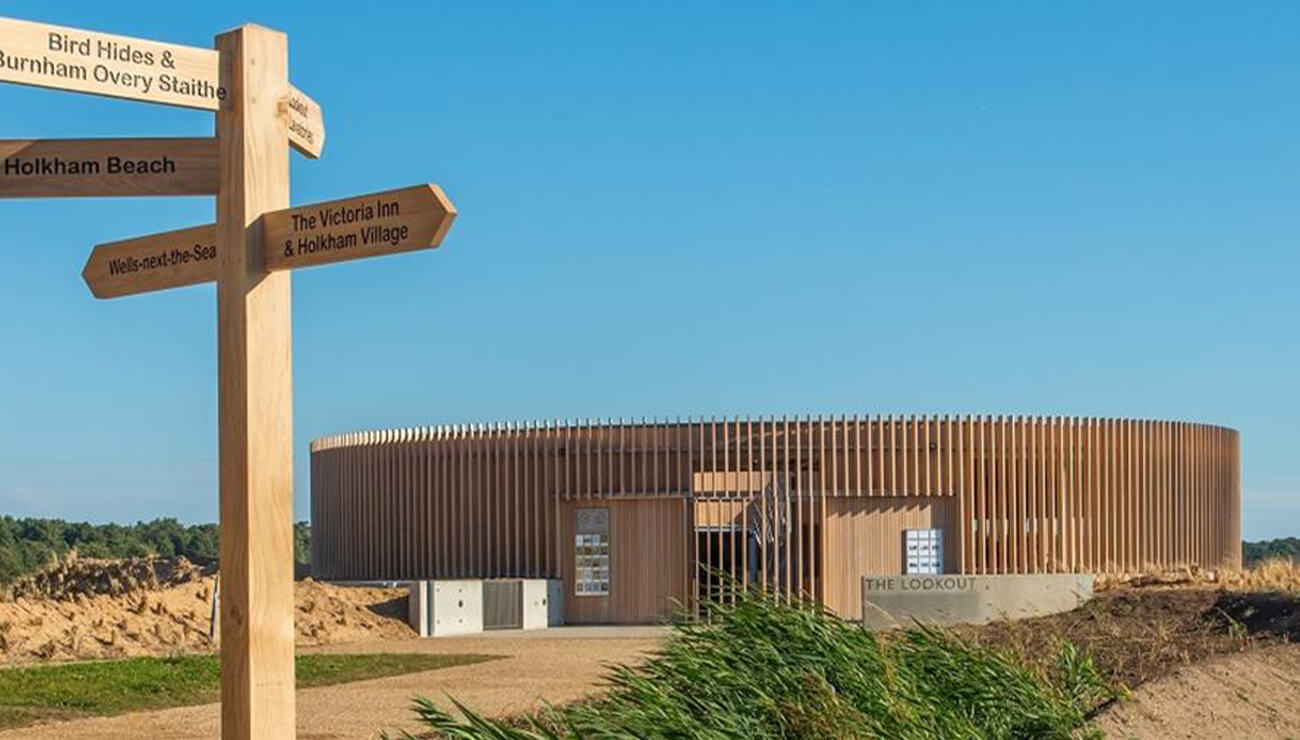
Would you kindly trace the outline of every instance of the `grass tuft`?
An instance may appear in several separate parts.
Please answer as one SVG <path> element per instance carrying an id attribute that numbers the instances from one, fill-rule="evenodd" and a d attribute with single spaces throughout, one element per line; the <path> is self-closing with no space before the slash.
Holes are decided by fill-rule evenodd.
<path id="1" fill-rule="evenodd" d="M 837 618 L 812 604 L 787 605 L 758 594 L 741 594 L 736 603 L 710 605 L 711 623 L 679 623 L 661 650 L 641 666 L 612 666 L 606 696 L 590 702 L 544 709 L 521 720 L 490 720 L 453 701 L 454 710 L 447 710 L 426 699 L 416 699 L 415 712 L 422 725 L 438 736 L 469 739 L 522 740 L 586 737 L 611 738 L 938 738 L 1070 738 L 1099 736 L 1086 719 L 1092 708 L 1114 696 L 1089 656 L 1063 643 L 1051 670 L 1033 669 L 1012 651 L 978 646 L 940 629 L 924 627 L 884 634 L 869 632 Z"/>
<path id="2" fill-rule="evenodd" d="M 118 714 L 219 701 L 219 659 L 213 655 L 182 655 L 162 658 L 151 657 L 0 669 L 0 728 L 22 726 L 41 721 Z M 311 654 L 296 657 L 296 677 L 298 688 L 321 686 L 481 662 L 495 656 L 469 655 L 377 654 Z"/>

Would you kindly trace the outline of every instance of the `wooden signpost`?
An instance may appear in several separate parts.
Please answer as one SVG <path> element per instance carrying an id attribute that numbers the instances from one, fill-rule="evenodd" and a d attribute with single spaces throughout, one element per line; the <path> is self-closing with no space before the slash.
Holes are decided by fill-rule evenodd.
<path id="1" fill-rule="evenodd" d="M 0 81 L 216 111 L 216 136 L 211 139 L 0 140 L 0 198 L 87 196 L 216 195 L 216 223 L 95 246 L 82 275 L 96 297 L 115 297 L 211 281 L 217 283 L 219 406 L 222 736 L 227 739 L 292 738 L 295 732 L 292 552 L 292 421 L 290 271 L 304 266 L 438 247 L 456 216 L 455 208 L 437 185 L 428 184 L 289 209 L 288 147 L 314 158 L 320 155 L 326 137 L 320 105 L 288 84 L 287 37 L 259 26 L 244 26 L 217 36 L 214 51 L 10 19 L 0 19 Z"/>
<path id="2" fill-rule="evenodd" d="M 223 83 L 218 51 L 0 17 L 0 81 L 214 111 L 222 110 L 229 91 Z M 288 142 L 305 156 L 318 159 L 324 144 L 324 128 L 320 105 L 287 83 L 277 96 L 277 114 L 288 124 Z"/>

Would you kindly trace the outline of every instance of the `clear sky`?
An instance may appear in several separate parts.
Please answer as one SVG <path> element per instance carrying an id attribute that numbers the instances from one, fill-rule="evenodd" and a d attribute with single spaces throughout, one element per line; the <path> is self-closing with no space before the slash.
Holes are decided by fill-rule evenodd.
<path id="1" fill-rule="evenodd" d="M 289 32 L 292 82 L 323 105 L 329 138 L 321 161 L 292 157 L 292 202 L 302 204 L 434 180 L 461 210 L 442 249 L 294 273 L 296 513 L 308 515 L 307 443 L 321 435 L 363 428 L 545 418 L 791 413 L 922 412 L 1106 415 L 1196 420 L 1232 426 L 1243 432 L 1245 537 L 1300 536 L 1300 65 L 1297 3 L 615 3 L 17 2 L 0 12 L 15 17 L 198 46 L 231 26 L 253 21 Z M 212 198 L 0 201 L 0 513 L 123 522 L 169 515 L 196 522 L 216 519 L 215 297 L 211 285 L 102 302 L 92 299 L 79 274 L 93 244 L 211 221 Z M 0 84 L 0 137 L 211 135 L 211 113 Z"/>

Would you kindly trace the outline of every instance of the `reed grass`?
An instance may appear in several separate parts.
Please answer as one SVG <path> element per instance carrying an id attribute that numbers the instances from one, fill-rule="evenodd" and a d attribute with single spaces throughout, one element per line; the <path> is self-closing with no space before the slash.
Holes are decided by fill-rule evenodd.
<path id="1" fill-rule="evenodd" d="M 424 698 L 416 700 L 414 710 L 429 735 L 468 739 L 521 740 L 572 738 L 1069 738 L 1100 736 L 1086 718 L 1091 710 L 1114 695 L 1089 656 L 1064 643 L 1049 668 L 1034 668 L 1013 652 L 977 646 L 938 628 L 922 627 L 878 635 L 841 620 L 812 604 L 785 604 L 755 593 L 741 594 L 734 604 L 710 605 L 710 623 L 679 622 L 660 651 L 639 666 L 611 666 L 606 695 L 589 702 L 545 709 L 521 719 L 489 719 L 453 700 L 451 709 Z"/>
<path id="2" fill-rule="evenodd" d="M 1099 592 L 1129 588 L 1159 587 L 1214 588 L 1239 592 L 1274 591 L 1300 593 L 1300 563 L 1284 556 L 1262 560 L 1242 569 L 1212 569 L 1190 566 L 1174 569 L 1165 569 L 1149 566 L 1132 573 L 1100 574 L 1096 577 L 1095 590 Z"/>

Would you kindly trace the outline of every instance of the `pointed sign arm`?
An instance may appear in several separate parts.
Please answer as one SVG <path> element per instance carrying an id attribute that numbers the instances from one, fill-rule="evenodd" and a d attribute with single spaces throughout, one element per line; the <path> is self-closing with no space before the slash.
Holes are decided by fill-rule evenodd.
<path id="1" fill-rule="evenodd" d="M 8 18 L 0 18 L 0 81 L 214 111 L 220 108 L 228 94 L 218 79 L 219 54 L 216 50 L 173 44 Z"/>
<path id="2" fill-rule="evenodd" d="M 267 271 L 286 270 L 363 258 L 439 247 L 457 214 L 454 206 L 437 185 L 427 184 L 272 212 L 262 216 L 263 256 Z M 94 248 L 83 271 L 83 278 L 96 298 L 112 298 L 215 281 L 217 272 L 217 229 L 211 224 L 98 245 Z"/>
<path id="3" fill-rule="evenodd" d="M 92 139 L 72 139 L 0 140 L 0 198 L 212 195 L 217 193 L 219 185 L 219 160 L 216 138 L 96 138 Z"/>
<path id="4" fill-rule="evenodd" d="M 81 274 L 95 298 L 112 298 L 215 281 L 217 270 L 217 232 L 215 223 L 98 245 L 94 248 Z"/>
<path id="5" fill-rule="evenodd" d="M 219 51 L 2 17 L 0 17 L 0 81 L 211 111 L 221 110 L 227 98 L 227 91 L 221 83 L 219 71 Z M 288 141 L 296 150 L 311 158 L 319 158 L 324 144 L 325 133 L 320 105 L 290 84 L 280 107 L 286 119 Z"/>
<path id="6" fill-rule="evenodd" d="M 282 103 L 282 112 L 286 117 L 288 140 L 291 146 L 305 156 L 317 160 L 321 155 L 325 140 L 325 130 L 322 109 L 315 101 L 291 85 Z"/>

